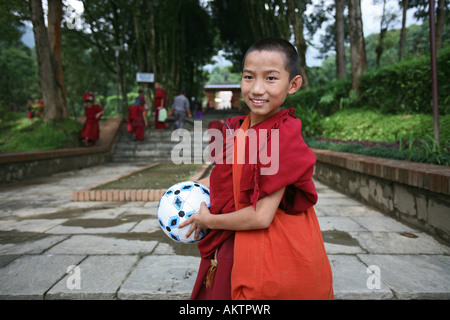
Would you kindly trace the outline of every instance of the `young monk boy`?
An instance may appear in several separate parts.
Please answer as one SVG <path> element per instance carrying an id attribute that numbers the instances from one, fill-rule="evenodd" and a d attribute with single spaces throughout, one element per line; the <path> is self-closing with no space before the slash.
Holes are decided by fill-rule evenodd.
<path id="1" fill-rule="evenodd" d="M 145 127 L 148 126 L 147 117 L 147 113 L 144 106 L 145 104 L 145 98 L 141 97 L 138 104 L 129 107 L 129 114 L 127 119 L 127 123 L 131 125 L 133 134 L 136 139 L 142 141 L 145 137 Z"/>
<path id="2" fill-rule="evenodd" d="M 241 84 L 241 91 L 250 111 L 249 116 L 229 118 L 221 132 L 229 136 L 235 130 L 241 130 L 241 134 L 236 134 L 234 146 L 228 149 L 224 142 L 222 163 L 216 163 L 209 178 L 200 182 L 210 186 L 211 202 L 210 210 L 203 203 L 199 212 L 181 224 L 180 228 L 192 223 L 186 237 L 194 232 L 197 238 L 201 230 L 208 230 L 208 235 L 197 244 L 202 258 L 197 279 L 190 299 L 333 299 L 331 268 L 325 251 L 321 233 L 313 206 L 318 200 L 312 177 L 315 156 L 301 138 L 301 121 L 295 117 L 293 109 L 280 109 L 287 95 L 295 93 L 301 87 L 302 79 L 298 72 L 298 56 L 295 48 L 287 41 L 275 38 L 268 38 L 260 41 L 251 46 L 244 57 Z M 244 152 L 247 160 L 252 147 L 250 138 L 242 138 L 242 132 L 250 132 L 252 129 L 260 139 L 267 138 L 266 145 L 273 157 L 278 154 L 279 168 L 269 174 L 261 174 L 267 166 L 264 161 L 238 161 L 237 154 Z M 276 140 L 275 132 L 280 135 L 276 144 L 271 144 L 271 139 Z M 233 156 L 233 162 L 228 161 L 230 150 Z M 259 135 L 260 131 L 267 134 Z"/>
<path id="3" fill-rule="evenodd" d="M 101 108 L 98 104 L 94 104 L 94 96 L 89 94 L 85 94 L 83 98 L 85 104 L 84 108 L 86 120 L 81 131 L 81 135 L 84 145 L 89 146 L 91 143 L 93 147 L 99 138 L 100 133 L 99 124 L 100 119 L 104 112 L 103 108 Z"/>

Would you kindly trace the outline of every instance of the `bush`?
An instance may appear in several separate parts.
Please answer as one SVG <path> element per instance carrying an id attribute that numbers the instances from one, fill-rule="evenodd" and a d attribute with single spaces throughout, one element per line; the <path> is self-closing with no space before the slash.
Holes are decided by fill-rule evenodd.
<path id="1" fill-rule="evenodd" d="M 415 162 L 421 162 L 449 166 L 450 164 L 450 150 L 448 147 L 438 146 L 435 141 L 431 136 L 427 136 L 423 139 L 414 139 L 403 141 L 403 144 L 398 142 L 394 143 L 389 146 L 366 141 L 341 141 L 324 139 L 304 138 L 307 145 L 312 148 L 323 149 L 345 152 L 361 154 L 378 157 L 402 160 L 409 160 Z"/>
<path id="2" fill-rule="evenodd" d="M 351 106 L 353 102 L 349 100 L 349 94 L 351 90 L 351 81 L 347 80 L 336 80 L 325 86 L 303 90 L 301 90 L 294 94 L 287 97 L 284 106 L 289 107 L 299 106 L 302 108 L 311 108 L 317 111 L 320 116 L 327 116 L 347 106 Z"/>
<path id="3" fill-rule="evenodd" d="M 439 164 L 444 165 L 450 165 L 450 114 L 440 116 L 440 147 L 434 139 L 433 120 L 432 115 L 419 114 L 405 115 L 385 115 L 378 111 L 368 110 L 349 109 L 340 111 L 321 120 L 322 131 L 321 138 L 311 138 L 307 134 L 305 140 L 310 147 L 369 155 L 373 156 Z"/>
<path id="4" fill-rule="evenodd" d="M 385 115 L 378 111 L 370 110 L 348 109 L 336 113 L 331 116 L 322 119 L 322 137 L 346 140 L 365 140 L 389 142 L 394 142 L 412 137 L 416 139 L 425 137 L 427 135 L 434 136 L 432 115 L 419 114 L 401 115 Z M 450 145 L 450 115 L 440 115 L 440 139 L 442 145 Z"/>
<path id="5" fill-rule="evenodd" d="M 300 105 L 304 108 L 312 108 L 323 116 L 328 116 L 339 110 L 347 108 L 360 108 L 377 110 L 386 113 L 403 113 L 408 112 L 432 114 L 431 75 L 430 59 L 427 55 L 419 58 L 400 62 L 391 66 L 369 71 L 362 75 L 361 79 L 359 96 L 351 91 L 351 80 L 336 80 L 326 85 L 299 91 L 295 94 L 287 97 L 285 105 L 290 106 Z M 450 114 L 450 69 L 450 47 L 441 49 L 437 58 L 439 105 L 439 114 Z"/>
<path id="6" fill-rule="evenodd" d="M 364 74 L 361 79 L 360 90 L 360 101 L 365 107 L 379 110 L 385 113 L 402 112 L 433 113 L 431 105 L 432 99 L 432 89 L 430 58 L 429 56 L 424 56 L 419 58 L 407 61 L 403 61 L 392 66 L 378 69 Z M 450 97 L 450 83 L 448 80 L 450 77 L 450 48 L 445 48 L 440 51 L 437 61 L 438 79 L 438 88 L 440 108 L 442 114 L 449 113 Z"/>

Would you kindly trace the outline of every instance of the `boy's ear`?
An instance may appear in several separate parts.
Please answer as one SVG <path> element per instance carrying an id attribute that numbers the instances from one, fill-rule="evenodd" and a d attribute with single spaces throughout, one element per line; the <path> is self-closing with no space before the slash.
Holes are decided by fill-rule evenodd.
<path id="1" fill-rule="evenodd" d="M 292 79 L 290 83 L 290 87 L 288 93 L 288 94 L 292 94 L 298 91 L 300 88 L 302 84 L 303 79 L 302 78 L 299 74 Z"/>

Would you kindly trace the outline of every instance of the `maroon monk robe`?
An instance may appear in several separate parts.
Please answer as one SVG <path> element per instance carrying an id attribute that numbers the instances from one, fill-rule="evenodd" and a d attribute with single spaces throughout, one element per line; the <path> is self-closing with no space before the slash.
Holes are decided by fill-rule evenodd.
<path id="1" fill-rule="evenodd" d="M 256 164 L 245 163 L 242 169 L 242 174 L 239 203 L 251 203 L 254 207 L 259 199 L 280 189 L 286 187 L 285 193 L 280 204 L 280 208 L 291 214 L 302 212 L 314 205 L 317 201 L 317 195 L 314 184 L 311 179 L 315 162 L 315 157 L 313 153 L 306 145 L 301 137 L 301 121 L 294 116 L 294 109 L 283 109 L 262 122 L 252 127 L 258 134 L 260 129 L 267 129 L 267 147 L 271 155 L 270 145 L 271 129 L 279 129 L 279 167 L 276 173 L 269 175 L 261 175 L 261 169 L 270 165 L 262 165 L 259 160 Z M 231 299 L 231 285 L 230 280 L 232 264 L 234 231 L 218 230 L 212 230 L 198 244 L 202 260 L 192 294 L 190 299 Z M 225 137 L 221 156 L 224 162 L 215 166 L 211 173 L 210 180 L 211 206 L 210 210 L 212 214 L 224 214 L 235 211 L 233 191 L 232 166 L 231 162 L 225 160 L 233 150 L 226 150 Z M 206 275 L 217 248 L 218 248 L 218 265 L 212 286 L 206 290 L 204 283 Z M 226 137 L 228 130 L 238 130 L 245 117 L 235 117 L 227 120 L 221 134 Z M 221 262 L 221 257 L 226 258 Z M 248 159 L 248 147 L 246 151 Z"/>
<path id="2" fill-rule="evenodd" d="M 85 106 L 84 108 L 85 112 L 86 120 L 83 127 L 81 131 L 81 137 L 84 139 L 88 138 L 87 139 L 95 143 L 99 138 L 99 120 L 101 119 L 97 119 L 96 116 L 98 113 L 103 111 L 103 110 L 99 105 L 95 104 L 94 104 L 89 108 Z"/>

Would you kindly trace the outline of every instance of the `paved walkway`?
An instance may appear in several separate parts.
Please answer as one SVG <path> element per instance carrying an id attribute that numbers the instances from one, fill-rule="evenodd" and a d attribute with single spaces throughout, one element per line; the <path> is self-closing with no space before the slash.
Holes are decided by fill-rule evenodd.
<path id="1" fill-rule="evenodd" d="M 87 187 L 137 169 L 139 164 L 110 163 L 106 165 L 58 174 L 45 178 L 14 184 L 0 186 L 0 299 L 188 299 L 198 270 L 199 259 L 196 246 L 177 244 L 166 237 L 159 228 L 156 218 L 157 202 L 72 202 L 72 191 Z M 450 248 L 429 235 L 411 228 L 333 190 L 321 183 L 316 182 L 320 200 L 316 208 L 324 237 L 325 245 L 332 267 L 336 299 L 450 299 Z"/>

